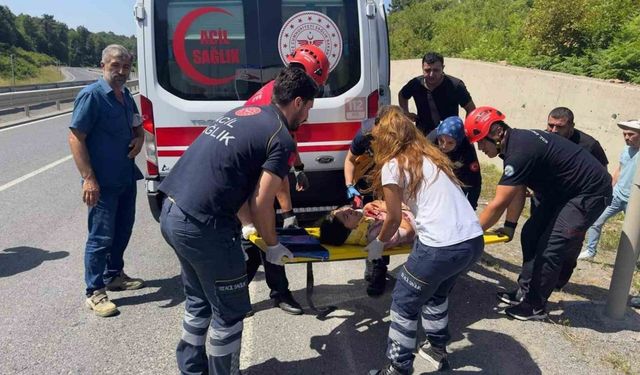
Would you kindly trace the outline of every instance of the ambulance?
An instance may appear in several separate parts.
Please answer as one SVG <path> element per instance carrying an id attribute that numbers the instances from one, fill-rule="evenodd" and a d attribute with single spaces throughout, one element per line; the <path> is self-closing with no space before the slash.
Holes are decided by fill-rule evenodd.
<path id="1" fill-rule="evenodd" d="M 313 218 L 345 202 L 346 194 L 343 173 L 343 163 L 352 138 L 364 123 L 372 121 L 380 105 L 390 104 L 389 80 L 390 68 L 388 33 L 383 0 L 137 0 L 133 10 L 137 25 L 137 43 L 141 112 L 145 134 L 146 164 L 146 188 L 151 210 L 157 220 L 162 200 L 157 187 L 188 147 L 205 128 L 224 113 L 243 104 L 263 85 L 271 80 L 284 65 L 285 56 L 301 45 L 312 44 L 322 49 L 330 61 L 330 71 L 327 83 L 315 100 L 307 122 L 297 131 L 298 150 L 312 187 L 305 192 L 292 192 L 293 205 L 299 218 Z"/>

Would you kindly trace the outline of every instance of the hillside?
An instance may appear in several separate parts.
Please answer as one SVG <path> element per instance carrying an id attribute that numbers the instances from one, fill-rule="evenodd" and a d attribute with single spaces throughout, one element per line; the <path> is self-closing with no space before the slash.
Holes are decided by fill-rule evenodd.
<path id="1" fill-rule="evenodd" d="M 135 53 L 136 41 L 134 36 L 124 36 L 105 32 L 93 33 L 83 26 L 74 29 L 61 22 L 56 21 L 54 17 L 46 14 L 41 17 L 33 17 L 23 14 L 15 16 L 7 6 L 0 6 L 0 81 L 8 82 L 12 78 L 11 55 L 15 56 L 13 63 L 16 82 L 28 80 L 29 78 L 43 76 L 47 66 L 65 65 L 72 66 L 99 66 L 102 50 L 108 45 L 114 43 L 122 44 Z"/>
<path id="2" fill-rule="evenodd" d="M 414 0 L 393 0 L 389 21 L 391 52 L 394 59 L 420 58 L 426 51 L 435 50 L 446 56 L 491 61 L 503 61 L 509 64 L 599 78 L 620 80 L 640 84 L 640 0 Z"/>

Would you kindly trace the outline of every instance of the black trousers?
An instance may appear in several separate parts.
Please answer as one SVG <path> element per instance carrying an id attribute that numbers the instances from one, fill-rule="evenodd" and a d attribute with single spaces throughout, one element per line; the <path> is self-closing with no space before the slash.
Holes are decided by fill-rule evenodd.
<path id="1" fill-rule="evenodd" d="M 523 227 L 521 235 L 521 243 L 523 258 L 522 270 L 518 280 L 519 287 L 523 292 L 527 301 L 537 308 L 543 307 L 556 286 L 561 282 L 567 283 L 576 264 L 587 229 L 595 222 L 606 206 L 610 196 L 602 195 L 580 195 L 569 199 L 561 201 L 545 199 L 539 202 L 532 214 Z"/>
<path id="2" fill-rule="evenodd" d="M 242 239 L 242 247 L 249 259 L 246 262 L 247 273 L 248 281 L 251 282 L 255 276 L 260 265 L 264 265 L 266 283 L 270 289 L 270 298 L 278 298 L 290 294 L 288 279 L 287 279 L 284 266 L 279 266 L 271 263 L 266 260 L 266 253 L 262 251 L 256 246 L 249 241 Z"/>

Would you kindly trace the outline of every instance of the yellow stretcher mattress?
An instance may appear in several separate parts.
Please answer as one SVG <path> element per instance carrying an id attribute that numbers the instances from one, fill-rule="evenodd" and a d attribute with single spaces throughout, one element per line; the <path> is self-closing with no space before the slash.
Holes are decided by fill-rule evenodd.
<path id="1" fill-rule="evenodd" d="M 323 260 L 314 258 L 296 257 L 286 263 L 302 263 L 328 261 L 367 259 L 367 254 L 362 246 L 354 245 L 347 245 L 335 246 L 322 244 L 322 247 L 328 250 L 329 255 L 328 259 Z M 484 241 L 486 245 L 491 244 L 506 242 L 508 237 L 504 236 L 500 236 L 494 233 L 488 232 L 484 234 Z M 384 251 L 383 255 L 398 255 L 410 253 L 412 247 L 408 245 L 388 249 Z M 263 250 L 267 249 L 263 239 L 256 235 L 251 235 L 249 240 L 255 244 Z M 305 228 L 309 235 L 319 238 L 319 228 L 315 227 Z"/>

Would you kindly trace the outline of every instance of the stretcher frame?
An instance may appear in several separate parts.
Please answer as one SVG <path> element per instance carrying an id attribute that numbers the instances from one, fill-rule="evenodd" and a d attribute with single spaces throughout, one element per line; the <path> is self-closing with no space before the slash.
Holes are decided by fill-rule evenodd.
<path id="1" fill-rule="evenodd" d="M 329 258 L 325 260 L 315 258 L 299 257 L 295 257 L 291 260 L 287 260 L 286 264 L 306 264 L 306 289 L 305 293 L 308 306 L 315 313 L 317 318 L 324 321 L 330 313 L 337 309 L 337 306 L 316 307 L 313 301 L 314 275 L 313 268 L 313 264 L 319 262 L 328 263 L 326 262 L 357 260 L 367 259 L 367 254 L 363 246 L 355 245 L 345 245 L 337 246 L 322 244 L 322 246 L 328 250 Z M 412 249 L 412 245 L 404 245 L 384 250 L 383 255 L 387 256 L 402 255 L 409 254 Z M 484 241 L 485 245 L 507 242 L 509 237 L 500 235 L 490 232 L 485 232 L 484 237 Z M 263 239 L 256 234 L 252 234 L 248 239 L 263 251 L 266 251 L 267 246 Z M 319 228 L 315 227 L 305 228 L 309 235 L 319 238 Z"/>

